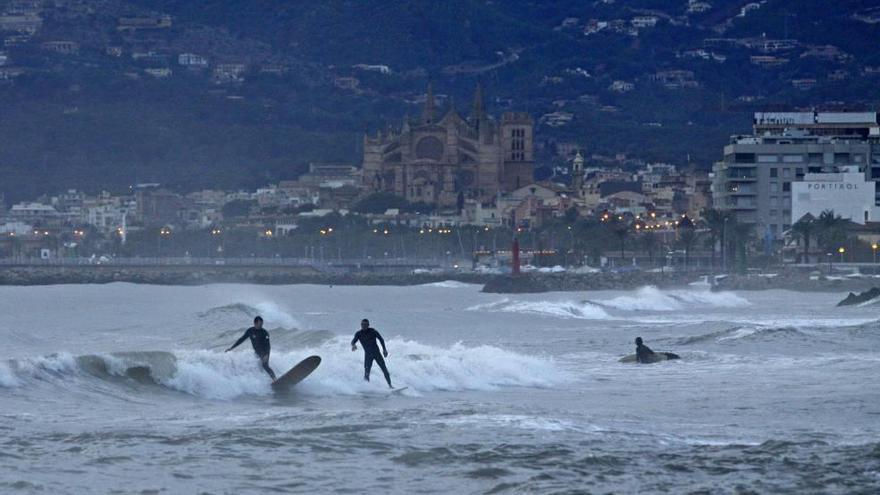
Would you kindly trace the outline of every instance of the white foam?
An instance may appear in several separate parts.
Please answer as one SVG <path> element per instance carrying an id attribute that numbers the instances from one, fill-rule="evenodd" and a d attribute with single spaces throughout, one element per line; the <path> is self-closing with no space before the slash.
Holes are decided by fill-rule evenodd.
<path id="1" fill-rule="evenodd" d="M 687 291 L 670 291 L 672 295 L 682 301 L 689 303 L 714 307 L 729 308 L 735 308 L 748 306 L 752 305 L 748 300 L 732 292 L 714 292 L 706 290 L 691 290 Z"/>
<path id="2" fill-rule="evenodd" d="M 476 414 L 460 417 L 434 420 L 433 423 L 452 425 L 464 425 L 480 427 L 494 427 L 519 429 L 533 431 L 537 430 L 554 432 L 565 431 L 593 432 L 600 431 L 600 428 L 594 426 L 584 427 L 565 420 L 522 415 L 502 414 L 495 415 L 485 414 Z"/>
<path id="3" fill-rule="evenodd" d="M 727 335 L 719 337 L 716 340 L 719 342 L 742 339 L 756 334 L 759 330 L 756 328 L 739 328 Z"/>
<path id="4" fill-rule="evenodd" d="M 503 312 L 533 314 L 564 318 L 585 319 L 606 319 L 610 317 L 602 308 L 589 302 L 557 301 L 514 301 L 506 298 L 495 302 L 477 305 L 467 308 L 468 311 Z"/>
<path id="5" fill-rule="evenodd" d="M 26 378 L 45 377 L 47 373 L 58 375 L 63 374 L 69 374 L 78 371 L 78 367 L 75 357 L 69 353 L 63 352 L 55 354 L 0 363 L 0 386 L 11 388 L 21 386 Z"/>
<path id="6" fill-rule="evenodd" d="M 66 352 L 62 352 L 47 356 L 43 356 L 27 359 L 20 362 L 22 372 L 32 375 L 37 375 L 43 372 L 48 371 L 55 373 L 69 373 L 77 370 L 78 368 L 75 358 L 72 354 Z"/>
<path id="7" fill-rule="evenodd" d="M 458 343 L 445 348 L 425 345 L 417 342 L 390 338 L 388 345 L 390 354 L 386 361 L 393 383 L 397 386 L 407 386 L 416 393 L 439 391 L 495 390 L 501 387 L 546 387 L 567 381 L 569 377 L 549 359 L 523 355 L 491 346 L 468 347 Z M 307 393 L 319 395 L 346 395 L 370 393 L 387 390 L 382 373 L 374 364 L 370 383 L 363 381 L 363 352 L 345 352 L 348 343 L 340 337 L 310 351 L 323 357 L 322 363 L 318 370 L 297 388 Z M 304 357 L 307 353 L 297 354 L 296 359 L 285 356 L 291 364 Z"/>
<path id="8" fill-rule="evenodd" d="M 163 384 L 171 388 L 194 395 L 212 399 L 230 399 L 244 395 L 268 395 L 271 391 L 270 380 L 261 367 L 256 357 L 250 353 L 219 353 L 207 351 L 180 351 L 174 353 L 177 357 L 176 370 L 169 379 L 163 380 Z"/>
<path id="9" fill-rule="evenodd" d="M 491 346 L 468 347 L 458 343 L 445 348 L 425 345 L 417 342 L 398 339 L 388 339 L 388 347 L 391 354 L 386 362 L 394 383 L 397 387 L 408 386 L 414 394 L 438 391 L 495 390 L 501 387 L 548 387 L 569 380 L 568 375 L 548 359 L 523 355 Z M 252 353 L 221 353 L 209 351 L 179 351 L 174 353 L 177 358 L 176 370 L 170 378 L 160 381 L 166 386 L 189 394 L 211 399 L 227 400 L 246 395 L 266 395 L 271 393 L 270 381 Z M 309 378 L 297 387 L 298 392 L 321 396 L 336 395 L 358 395 L 384 393 L 388 390 L 381 371 L 374 363 L 370 382 L 363 381 L 363 351 L 349 352 L 347 338 L 336 337 L 318 347 L 285 353 L 273 353 L 269 364 L 279 375 L 310 355 L 322 356 L 322 364 Z"/>
<path id="10" fill-rule="evenodd" d="M 623 295 L 601 302 L 603 305 L 626 311 L 677 311 L 689 306 L 702 306 L 727 308 L 748 306 L 750 303 L 745 299 L 731 292 L 711 292 L 707 290 L 684 290 L 662 291 L 652 286 L 646 286 L 637 290 L 634 295 Z"/>
<path id="11" fill-rule="evenodd" d="M 423 284 L 424 287 L 449 288 L 454 289 L 472 287 L 472 284 L 469 284 L 457 281 L 448 280 L 446 281 L 437 282 L 431 283 Z"/>
<path id="12" fill-rule="evenodd" d="M 16 387 L 21 385 L 21 381 L 15 375 L 12 371 L 7 364 L 0 362 L 0 387 L 11 388 Z"/>

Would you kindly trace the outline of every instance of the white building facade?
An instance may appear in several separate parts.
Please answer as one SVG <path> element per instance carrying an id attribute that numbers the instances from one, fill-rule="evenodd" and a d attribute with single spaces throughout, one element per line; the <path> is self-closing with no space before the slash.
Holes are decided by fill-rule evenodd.
<path id="1" fill-rule="evenodd" d="M 804 176 L 803 181 L 792 183 L 792 221 L 795 222 L 808 213 L 817 218 L 823 211 L 832 210 L 835 214 L 858 224 L 880 221 L 880 207 L 875 205 L 876 181 L 865 180 L 865 174 L 856 167 L 844 167 L 840 173 L 811 173 Z"/>

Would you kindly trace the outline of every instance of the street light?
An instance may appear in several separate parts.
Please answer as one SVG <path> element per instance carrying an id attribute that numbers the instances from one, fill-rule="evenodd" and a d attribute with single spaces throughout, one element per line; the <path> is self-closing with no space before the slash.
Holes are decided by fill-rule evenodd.
<path id="1" fill-rule="evenodd" d="M 844 255 L 846 251 L 844 247 L 840 247 L 838 248 L 838 252 L 840 255 L 840 262 L 843 263 L 844 261 Z"/>
<path id="2" fill-rule="evenodd" d="M 873 253 L 873 258 L 875 265 L 877 262 L 877 251 L 880 246 L 876 242 L 871 245 L 871 246 Z"/>

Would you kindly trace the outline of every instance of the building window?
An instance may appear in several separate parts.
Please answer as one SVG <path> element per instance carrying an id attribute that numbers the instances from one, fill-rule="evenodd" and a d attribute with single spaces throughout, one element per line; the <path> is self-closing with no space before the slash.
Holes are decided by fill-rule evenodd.
<path id="1" fill-rule="evenodd" d="M 525 143 L 525 129 L 521 128 L 511 129 L 511 160 L 516 161 L 522 161 L 526 158 L 524 157 Z"/>
<path id="2" fill-rule="evenodd" d="M 783 185 L 783 192 L 790 192 L 791 188 L 791 183 L 789 182 L 784 182 Z"/>
<path id="3" fill-rule="evenodd" d="M 776 168 L 771 168 L 770 171 L 770 176 L 771 178 L 775 178 L 778 177 L 778 169 Z"/>
<path id="4" fill-rule="evenodd" d="M 796 168 L 796 177 L 798 178 L 802 178 L 804 175 L 804 169 L 802 168 Z"/>
<path id="5" fill-rule="evenodd" d="M 772 217 L 777 217 L 778 215 L 778 210 L 774 209 L 770 209 L 769 212 L 769 216 Z"/>
<path id="6" fill-rule="evenodd" d="M 755 153 L 735 153 L 734 158 L 735 163 L 755 163 Z"/>
<path id="7" fill-rule="evenodd" d="M 783 171 L 783 177 L 786 178 L 790 178 L 791 176 L 791 169 L 789 168 L 784 168 Z"/>
<path id="8" fill-rule="evenodd" d="M 776 155 L 758 155 L 756 160 L 760 163 L 774 163 L 778 162 L 778 156 Z"/>
<path id="9" fill-rule="evenodd" d="M 770 206 L 774 207 L 779 206 L 779 202 L 778 197 L 774 196 L 770 198 Z"/>
<path id="10" fill-rule="evenodd" d="M 779 190 L 779 188 L 778 183 L 774 182 L 770 183 L 770 192 L 778 192 Z"/>
<path id="11" fill-rule="evenodd" d="M 804 159 L 803 155 L 783 155 L 783 162 L 788 163 L 800 163 L 804 161 Z"/>

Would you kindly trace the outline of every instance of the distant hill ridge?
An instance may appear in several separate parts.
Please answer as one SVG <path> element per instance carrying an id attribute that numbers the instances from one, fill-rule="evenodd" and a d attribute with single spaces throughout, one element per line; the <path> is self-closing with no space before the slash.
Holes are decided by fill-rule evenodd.
<path id="1" fill-rule="evenodd" d="M 587 3 L 571 0 L 554 2 L 451 0 L 446 2 L 357 0 L 265 2 L 233 1 L 113 0 L 46 3 L 0 0 L 0 109 L 0 189 L 11 202 L 70 187 L 119 190 L 136 181 L 159 181 L 181 189 L 250 187 L 300 175 L 311 161 L 360 161 L 359 135 L 399 123 L 404 115 L 417 113 L 424 88 L 431 81 L 443 104 L 466 110 L 475 83 L 484 85 L 489 111 L 526 110 L 537 118 L 538 163 L 549 168 L 565 163 L 560 149 L 585 148 L 587 154 L 616 155 L 709 167 L 731 133 L 749 131 L 752 110 L 799 107 L 875 109 L 880 101 L 880 12 L 872 1 L 817 1 L 714 2 L 641 0 Z M 39 16 L 39 27 L 31 34 L 16 29 L 25 15 Z M 194 54 L 189 66 L 181 65 L 180 54 Z"/>

